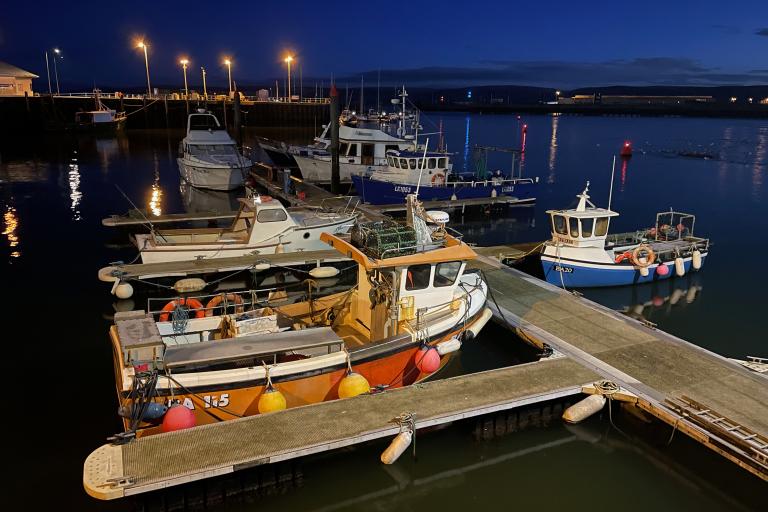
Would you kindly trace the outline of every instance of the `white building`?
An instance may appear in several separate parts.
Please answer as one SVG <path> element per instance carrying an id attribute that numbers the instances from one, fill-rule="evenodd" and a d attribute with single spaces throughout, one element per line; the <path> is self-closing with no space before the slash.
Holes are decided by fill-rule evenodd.
<path id="1" fill-rule="evenodd" d="M 22 96 L 26 93 L 31 96 L 33 95 L 32 86 L 32 80 L 39 77 L 32 73 L 11 65 L 7 63 L 0 61 L 0 96 Z"/>

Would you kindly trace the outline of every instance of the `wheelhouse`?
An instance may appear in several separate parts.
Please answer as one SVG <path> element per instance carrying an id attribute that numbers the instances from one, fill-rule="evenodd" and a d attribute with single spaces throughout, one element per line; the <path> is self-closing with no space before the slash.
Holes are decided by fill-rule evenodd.
<path id="1" fill-rule="evenodd" d="M 550 210 L 546 212 L 550 217 L 550 222 L 552 241 L 560 245 L 575 247 L 604 247 L 609 228 L 611 218 L 619 215 L 616 211 L 596 207 L 589 199 L 588 184 L 585 190 L 578 196 L 580 200 L 576 208 L 567 210 Z"/>

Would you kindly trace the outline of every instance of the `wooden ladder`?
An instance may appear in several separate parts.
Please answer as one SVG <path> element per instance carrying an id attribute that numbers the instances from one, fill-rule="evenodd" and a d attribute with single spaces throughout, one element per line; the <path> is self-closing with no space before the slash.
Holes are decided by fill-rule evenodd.
<path id="1" fill-rule="evenodd" d="M 722 415 L 689 397 L 683 395 L 678 399 L 667 399 L 666 402 L 677 412 L 699 426 L 736 446 L 768 473 L 768 440 L 766 436 L 753 431 Z"/>

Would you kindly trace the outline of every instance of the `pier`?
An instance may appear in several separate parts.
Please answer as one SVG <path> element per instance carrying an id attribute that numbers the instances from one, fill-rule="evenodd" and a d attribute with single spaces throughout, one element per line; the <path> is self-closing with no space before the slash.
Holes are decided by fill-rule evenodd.
<path id="1" fill-rule="evenodd" d="M 762 479 L 768 481 L 768 378 L 732 361 L 501 264 L 497 259 L 481 255 L 475 266 L 484 273 L 492 292 L 488 301 L 497 321 L 536 346 L 554 348 L 556 356 L 527 364 L 456 377 L 349 399 L 327 402 L 134 440 L 124 445 L 103 445 L 90 455 L 84 465 L 84 484 L 88 494 L 101 499 L 116 499 L 225 474 L 260 465 L 274 463 L 396 435 L 400 428 L 390 420 L 403 413 L 414 413 L 416 430 L 468 418 L 583 394 L 604 394 L 609 400 L 627 403 L 658 419 Z M 514 249 L 496 248 L 479 251 L 514 256 Z M 604 379 L 614 386 L 606 391 Z"/>

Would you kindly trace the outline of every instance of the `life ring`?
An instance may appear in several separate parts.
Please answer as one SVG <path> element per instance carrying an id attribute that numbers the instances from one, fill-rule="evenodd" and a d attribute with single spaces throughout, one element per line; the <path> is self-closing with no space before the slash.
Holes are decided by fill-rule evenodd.
<path id="1" fill-rule="evenodd" d="M 272 201 L 272 197 L 267 195 L 260 195 L 258 196 L 259 198 L 261 203 L 266 203 Z"/>
<path id="2" fill-rule="evenodd" d="M 223 293 L 214 297 L 206 304 L 204 316 L 209 317 L 213 316 L 215 307 L 216 308 L 226 299 L 227 303 L 231 302 L 235 304 L 235 309 L 236 313 L 242 313 L 244 310 L 242 297 L 240 295 L 233 293 Z"/>
<path id="3" fill-rule="evenodd" d="M 432 184 L 436 186 L 440 186 L 445 184 L 445 175 L 441 173 L 437 173 L 432 176 L 431 180 Z"/>
<path id="4" fill-rule="evenodd" d="M 199 300 L 192 298 L 182 298 L 182 299 L 170 301 L 162 308 L 162 312 L 158 321 L 165 322 L 169 320 L 171 312 L 176 309 L 177 306 L 185 306 L 195 311 L 195 318 L 202 318 L 206 315 L 203 309 L 203 305 Z"/>
<path id="5" fill-rule="evenodd" d="M 654 252 L 651 247 L 645 244 L 641 244 L 634 249 L 631 254 L 631 260 L 634 265 L 641 268 L 645 268 L 651 265 L 655 260 L 656 256 Z M 646 254 L 641 255 L 642 251 Z M 642 257 L 645 261 L 641 261 Z"/>

